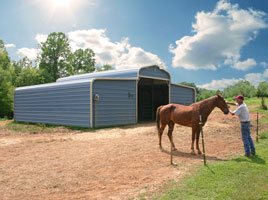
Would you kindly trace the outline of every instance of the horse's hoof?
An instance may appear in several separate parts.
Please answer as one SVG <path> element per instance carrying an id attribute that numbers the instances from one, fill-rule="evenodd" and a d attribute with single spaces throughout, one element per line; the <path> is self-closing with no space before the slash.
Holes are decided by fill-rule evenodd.
<path id="1" fill-rule="evenodd" d="M 200 151 L 198 151 L 198 154 L 202 154 L 202 152 Z"/>
<path id="2" fill-rule="evenodd" d="M 191 154 L 194 155 L 196 155 L 194 150 L 193 152 L 192 150 Z"/>
<path id="3" fill-rule="evenodd" d="M 173 151 L 177 151 L 177 148 L 173 148 Z"/>

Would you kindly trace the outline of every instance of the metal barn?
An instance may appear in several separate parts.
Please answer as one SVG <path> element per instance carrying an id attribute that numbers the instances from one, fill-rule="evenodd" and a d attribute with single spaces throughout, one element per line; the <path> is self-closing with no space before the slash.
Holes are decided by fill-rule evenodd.
<path id="1" fill-rule="evenodd" d="M 85 127 L 99 127 L 138 123 L 141 121 L 150 121 L 154 120 L 157 107 L 164 104 L 173 103 L 188 105 L 195 102 L 195 89 L 193 88 L 171 83 L 170 73 L 156 66 L 150 66 L 137 69 L 115 70 L 72 76 L 58 79 L 55 83 L 44 84 L 17 88 L 15 91 L 14 104 L 14 117 L 16 121 L 43 123 Z"/>

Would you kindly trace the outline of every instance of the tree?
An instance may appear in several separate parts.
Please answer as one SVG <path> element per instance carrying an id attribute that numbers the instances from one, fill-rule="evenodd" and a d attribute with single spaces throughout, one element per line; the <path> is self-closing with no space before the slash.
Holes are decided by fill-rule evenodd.
<path id="1" fill-rule="evenodd" d="M 266 104 L 265 106 L 264 98 L 267 97 L 268 97 L 268 83 L 264 81 L 265 82 L 261 82 L 258 86 L 257 91 L 257 96 L 261 98 L 262 98 L 262 108 L 266 110 L 267 108 Z"/>
<path id="2" fill-rule="evenodd" d="M 45 83 L 45 77 L 42 76 L 42 71 L 33 66 L 31 61 L 26 57 L 23 58 L 23 59 L 18 62 L 14 64 L 15 66 L 16 71 L 20 72 L 17 75 L 15 82 L 15 86 L 17 87 L 33 85 Z"/>
<path id="3" fill-rule="evenodd" d="M 87 73 L 95 71 L 95 60 L 94 58 L 95 54 L 93 51 L 93 50 L 86 48 L 88 49 L 82 50 L 84 49 L 77 49 L 72 55 L 71 63 L 73 70 L 74 74 L 78 74 Z"/>
<path id="4" fill-rule="evenodd" d="M 114 68 L 110 65 L 106 64 L 106 65 L 99 67 L 96 68 L 96 71 L 101 72 L 99 71 L 104 71 L 113 70 Z"/>
<path id="5" fill-rule="evenodd" d="M 41 51 L 41 52 L 38 58 L 39 66 L 39 67 L 42 71 L 43 75 L 45 76 L 46 82 L 53 82 L 57 80 L 57 79 L 61 77 L 65 77 L 73 74 L 73 71 L 70 63 L 71 55 L 71 50 L 67 36 L 64 33 L 60 32 L 58 33 L 54 32 L 49 34 L 47 40 L 40 45 Z"/>
<path id="6" fill-rule="evenodd" d="M 1 39 L 0 42 L 0 117 L 4 117 L 7 116 L 11 117 L 12 116 L 13 108 L 13 102 L 14 88 L 12 84 L 12 79 L 13 69 L 11 65 L 10 58 L 9 60 L 8 54 L 5 48 L 4 43 Z"/>
<path id="7" fill-rule="evenodd" d="M 2 69 L 7 69 L 10 65 L 10 57 L 9 59 L 8 54 L 7 52 L 3 41 L 1 39 L 0 42 L 0 65 Z"/>
<path id="8" fill-rule="evenodd" d="M 256 96 L 257 91 L 256 88 L 247 81 L 242 80 L 235 84 L 236 85 L 228 86 L 228 87 L 224 89 L 224 97 L 233 97 L 239 95 L 237 94 L 242 94 L 243 96 L 251 98 L 252 97 Z"/>

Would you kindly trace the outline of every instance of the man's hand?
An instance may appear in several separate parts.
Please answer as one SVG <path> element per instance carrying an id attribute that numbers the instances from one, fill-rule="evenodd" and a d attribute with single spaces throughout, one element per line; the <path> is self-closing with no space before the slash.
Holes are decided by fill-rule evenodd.
<path id="1" fill-rule="evenodd" d="M 229 111 L 231 115 L 235 115 L 233 111 L 229 110 Z"/>

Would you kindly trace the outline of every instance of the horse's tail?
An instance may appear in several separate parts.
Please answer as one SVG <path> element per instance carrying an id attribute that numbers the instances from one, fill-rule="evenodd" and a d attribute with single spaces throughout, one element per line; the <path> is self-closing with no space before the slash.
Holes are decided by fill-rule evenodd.
<path id="1" fill-rule="evenodd" d="M 159 133 L 160 127 L 160 111 L 163 106 L 160 106 L 157 108 L 156 117 L 157 129 Z"/>

